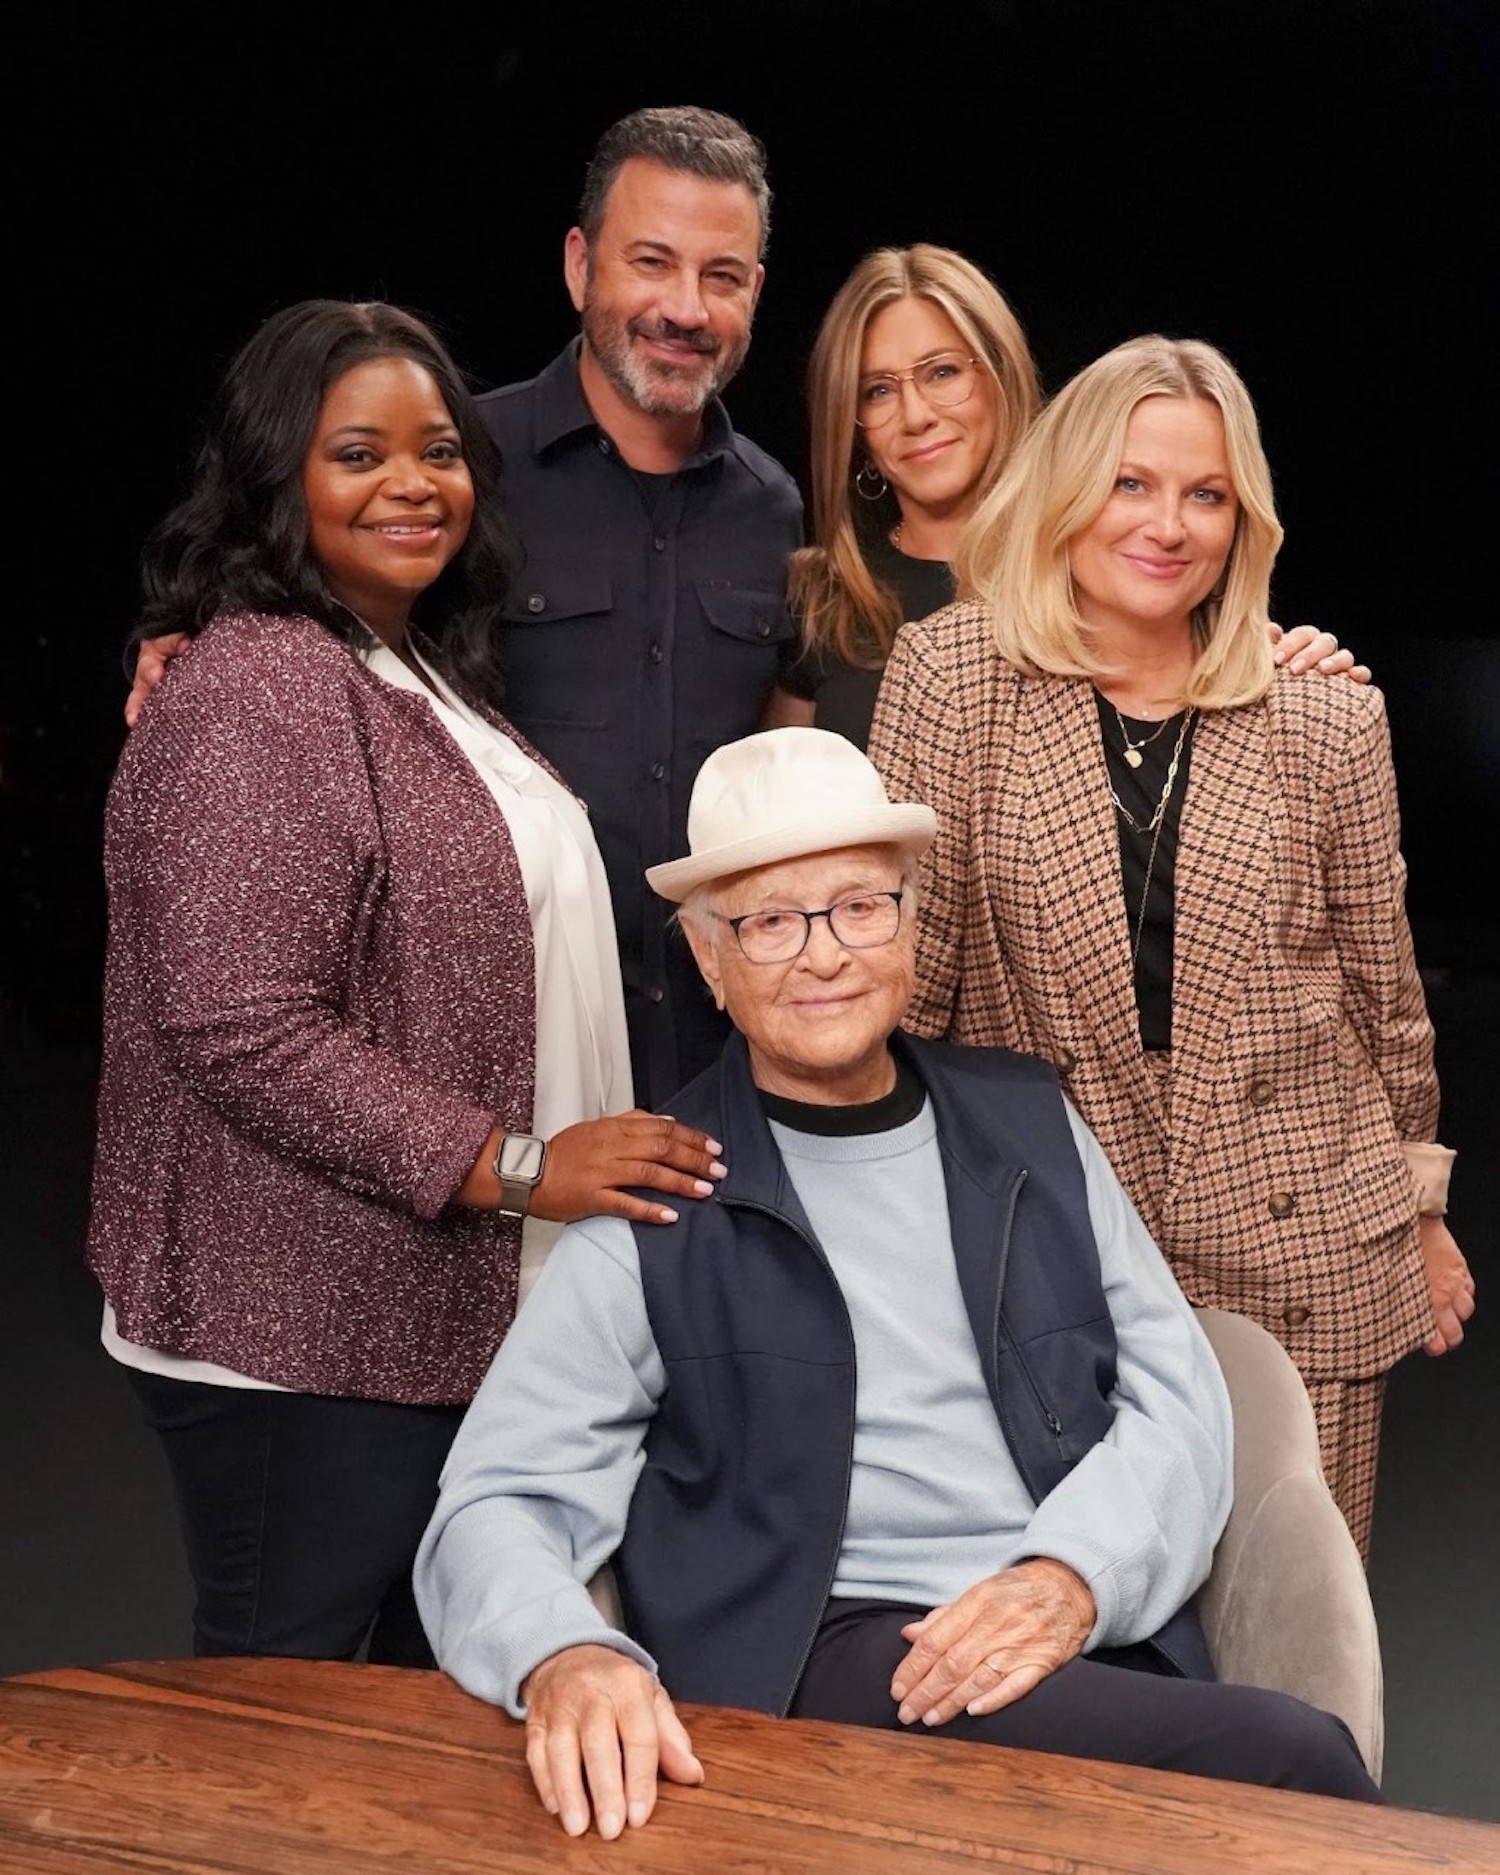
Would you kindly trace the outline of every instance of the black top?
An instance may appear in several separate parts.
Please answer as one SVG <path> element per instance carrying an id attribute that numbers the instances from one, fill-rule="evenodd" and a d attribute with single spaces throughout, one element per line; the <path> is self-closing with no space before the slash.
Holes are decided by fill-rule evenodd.
<path id="1" fill-rule="evenodd" d="M 802 540 L 801 502 L 794 481 L 778 463 L 734 430 L 718 399 L 705 408 L 701 450 L 676 474 L 649 477 L 632 471 L 594 420 L 579 383 L 577 339 L 535 379 L 489 392 L 477 401 L 502 454 L 502 503 L 525 554 L 504 609 L 505 714 L 554 764 L 587 805 L 610 885 L 618 935 L 637 1100 L 656 1107 L 718 1055 L 727 1030 L 665 905 L 645 884 L 644 868 L 685 853 L 687 804 L 700 764 L 713 749 L 757 729 L 768 694 L 794 649 L 796 632 L 785 605 L 786 561 Z"/>
<path id="2" fill-rule="evenodd" d="M 862 750 L 866 749 L 882 672 L 850 665 L 828 646 L 808 647 L 780 680 L 784 688 L 814 702 L 817 726 L 842 734 Z M 948 562 L 911 558 L 883 539 L 868 554 L 869 565 L 878 579 L 896 588 L 904 622 L 921 619 L 951 602 L 956 595 L 953 574 Z"/>
<path id="3" fill-rule="evenodd" d="M 1135 958 L 1134 983 L 1142 1048 L 1149 1051 L 1170 1049 L 1175 913 L 1175 860 L 1182 803 L 1186 793 L 1193 736 L 1191 727 L 1183 740 L 1175 779 L 1159 831 L 1137 831 L 1116 808 L 1124 908 L 1129 943 Z M 1184 722 L 1184 711 L 1160 723 L 1121 716 L 1102 694 L 1095 692 L 1110 786 L 1141 830 L 1148 828 L 1157 808 Z M 1141 758 L 1134 768 L 1124 755 L 1126 734 Z M 1145 892 L 1149 889 L 1142 918 L 1142 897 Z"/>

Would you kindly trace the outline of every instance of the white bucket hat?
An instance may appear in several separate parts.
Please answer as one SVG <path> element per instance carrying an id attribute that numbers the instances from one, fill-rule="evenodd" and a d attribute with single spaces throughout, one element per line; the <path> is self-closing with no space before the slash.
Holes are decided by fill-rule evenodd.
<path id="1" fill-rule="evenodd" d="M 693 786 L 687 826 L 690 855 L 646 869 L 646 881 L 663 897 L 679 904 L 704 883 L 783 860 L 856 845 L 893 844 L 915 854 L 925 851 L 936 834 L 936 814 L 925 804 L 891 804 L 879 773 L 865 755 L 843 735 L 813 728 L 785 727 L 754 734 L 718 748 L 704 763 Z"/>

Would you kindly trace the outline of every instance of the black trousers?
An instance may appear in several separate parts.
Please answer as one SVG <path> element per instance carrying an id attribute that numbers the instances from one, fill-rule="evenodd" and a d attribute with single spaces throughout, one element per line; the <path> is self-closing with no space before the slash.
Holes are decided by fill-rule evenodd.
<path id="1" fill-rule="evenodd" d="M 1104 1650 L 1070 1661 L 1009 1707 L 977 1718 L 961 1713 L 929 1735 L 1084 1757 L 1373 1802 L 1383 1801 L 1343 1721 L 1286 1695 L 1227 1683 L 1195 1681 L 1172 1675 L 1145 1646 Z M 910 1649 L 899 1630 L 928 1610 L 876 1601 L 831 1601 L 790 1710 L 793 1717 L 824 1719 L 891 1730 L 927 1732 L 919 1723 L 903 1727 L 889 1688 L 896 1667 Z"/>
<path id="2" fill-rule="evenodd" d="M 382 1664 L 429 1667 L 435 1664 L 416 1612 L 410 1581 L 416 1549 L 434 1507 L 441 1468 L 465 1410 L 462 1406 L 413 1406 L 195 1383 L 124 1369 L 167 1456 L 196 1595 L 193 1628 L 195 1654 L 350 1659 L 367 1646 L 367 1659 Z"/>

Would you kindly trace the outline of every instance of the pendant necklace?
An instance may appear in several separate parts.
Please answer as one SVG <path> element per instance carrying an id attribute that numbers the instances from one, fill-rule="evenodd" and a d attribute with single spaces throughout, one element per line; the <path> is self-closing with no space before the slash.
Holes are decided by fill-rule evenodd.
<path id="1" fill-rule="evenodd" d="M 1117 706 L 1112 705 L 1124 744 L 1123 752 L 1125 761 L 1134 769 L 1139 769 L 1143 759 L 1139 751 L 1153 742 L 1164 732 L 1173 718 L 1169 716 L 1149 735 L 1133 742 L 1126 729 L 1124 720 Z"/>
<path id="2" fill-rule="evenodd" d="M 1141 824 L 1125 807 L 1111 786 L 1111 797 L 1118 811 L 1135 833 L 1152 835 L 1139 904 L 1135 919 L 1132 950 L 1132 974 L 1137 970 L 1148 900 L 1167 809 L 1172 796 L 1182 752 L 1196 715 L 1196 707 L 1190 707 L 1185 713 L 1168 768 L 1162 791 L 1154 812 L 1149 821 Z M 1130 760 L 1133 750 L 1127 746 L 1125 759 Z M 1138 765 L 1140 758 L 1136 755 L 1133 766 Z M 1144 740 L 1148 742 L 1155 740 L 1154 735 Z"/>
<path id="3" fill-rule="evenodd" d="M 1196 706 L 1186 711 L 1170 761 L 1162 791 L 1154 812 L 1147 822 L 1139 823 L 1121 801 L 1115 789 L 1111 785 L 1111 797 L 1115 806 L 1128 825 L 1137 833 L 1142 835 L 1159 832 L 1174 786 L 1184 745 L 1196 716 Z M 1133 766 L 1138 766 L 1141 758 L 1137 755 Z M 1127 761 L 1132 752 L 1127 749 Z M 1149 743 L 1155 736 L 1144 739 Z"/>

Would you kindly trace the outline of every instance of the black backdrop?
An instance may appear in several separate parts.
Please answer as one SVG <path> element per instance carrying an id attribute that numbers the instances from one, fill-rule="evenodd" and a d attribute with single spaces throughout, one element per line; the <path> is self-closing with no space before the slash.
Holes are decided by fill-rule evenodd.
<path id="1" fill-rule="evenodd" d="M 926 238 L 958 247 L 991 271 L 1024 320 L 1049 389 L 1109 343 L 1150 328 L 1212 339 L 1240 365 L 1259 404 L 1288 538 L 1275 582 L 1278 617 L 1327 625 L 1371 663 L 1390 699 L 1419 951 L 1430 968 L 1495 956 L 1484 891 L 1496 848 L 1500 635 L 1496 631 L 1496 28 L 1489 0 L 1275 0 L 1233 8 L 1171 0 L 954 0 L 935 6 L 769 0 L 742 7 L 658 0 L 598 20 L 596 8 L 184 10 L 175 22 L 137 9 L 60 10 L 12 44 L 25 140 L 10 192 L 20 328 L 9 357 L 24 475 L 9 490 L 16 548 L 44 516 L 42 552 L 21 554 L 26 573 L 0 710 L 1 1003 L 73 1032 L 92 1032 L 103 932 L 98 852 L 102 796 L 123 734 L 121 650 L 131 617 L 138 539 L 174 493 L 196 414 L 228 353 L 272 307 L 312 294 L 392 297 L 432 316 L 482 384 L 531 374 L 574 328 L 560 256 L 589 148 L 609 120 L 644 103 L 702 102 L 737 114 L 768 143 L 774 202 L 768 277 L 749 363 L 728 397 L 738 424 L 803 476 L 802 367 L 822 306 L 868 246 Z"/>

